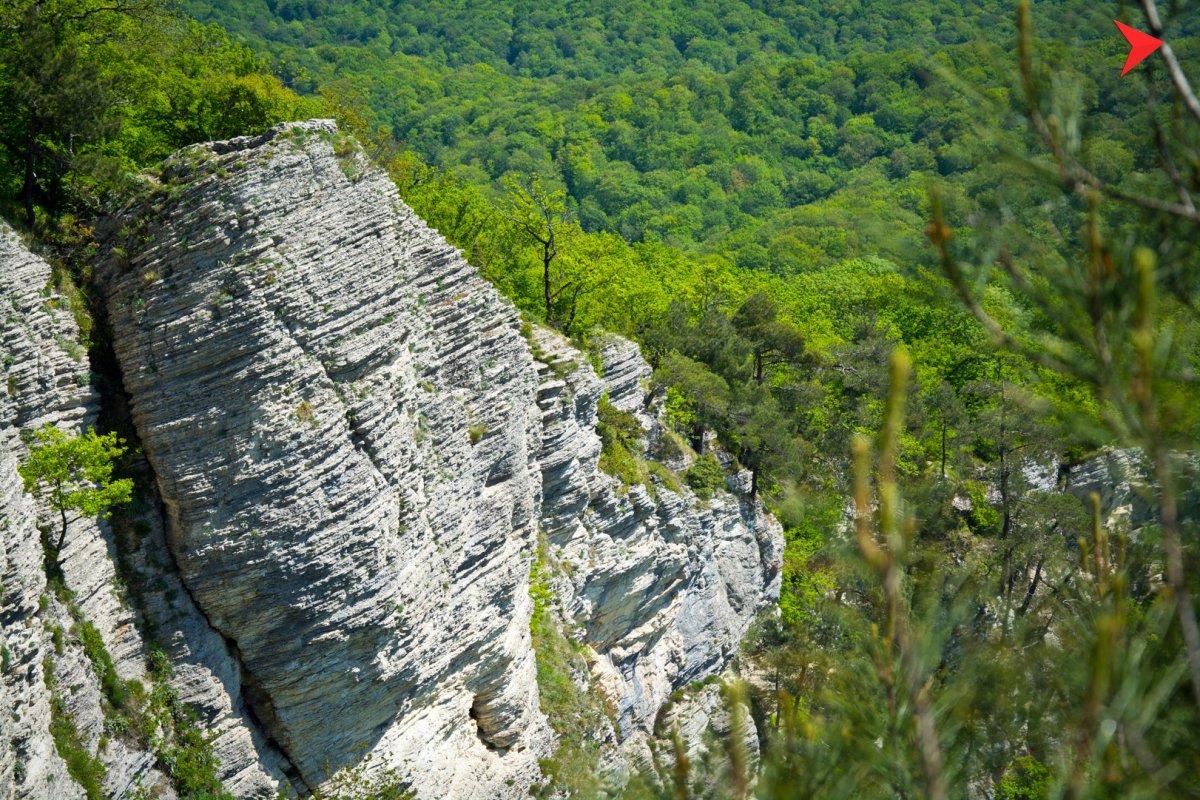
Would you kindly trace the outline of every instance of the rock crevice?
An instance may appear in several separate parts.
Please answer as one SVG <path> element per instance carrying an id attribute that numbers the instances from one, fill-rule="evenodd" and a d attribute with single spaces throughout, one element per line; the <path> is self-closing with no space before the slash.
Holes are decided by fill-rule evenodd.
<path id="1" fill-rule="evenodd" d="M 647 459 L 664 433 L 644 387 L 650 371 L 632 342 L 601 336 L 592 360 L 553 332 L 523 326 L 518 311 L 401 201 L 394 188 L 328 120 L 282 125 L 267 134 L 185 149 L 167 161 L 160 180 L 117 215 L 110 262 L 99 277 L 128 410 L 154 486 L 136 536 L 108 540 L 149 582 L 139 595 L 175 670 L 172 683 L 212 733 L 225 787 L 238 797 L 270 798 L 278 788 L 316 786 L 335 768 L 370 752 L 373 766 L 395 769 L 422 797 L 515 798 L 527 795 L 556 741 L 540 707 L 530 623 L 529 575 L 539 540 L 547 541 L 569 634 L 587 645 L 591 676 L 615 708 L 623 737 L 648 736 L 656 713 L 674 689 L 723 669 L 757 611 L 778 597 L 781 542 L 779 527 L 755 502 L 730 490 L 702 503 L 688 488 L 655 479 L 629 488 L 600 470 L 597 407 L 601 397 L 637 417 L 647 433 L 639 457 Z M 11 462 L 21 456 L 16 431 L 50 421 L 78 427 L 96 403 L 75 373 L 56 371 L 55 325 L 32 312 L 3 328 L 6 343 L 32 326 L 42 338 L 16 358 L 17 401 L 5 400 L 0 453 Z M 31 570 L 32 511 L 5 468 L 0 494 L 19 534 L 5 534 L 5 557 Z M 118 614 L 102 626 L 130 677 L 145 669 L 146 642 L 120 640 Z M 79 562 L 71 582 L 100 588 L 116 579 Z M 73 381 L 82 389 L 67 402 L 48 388 Z M 63 769 L 47 756 L 41 772 Z"/>

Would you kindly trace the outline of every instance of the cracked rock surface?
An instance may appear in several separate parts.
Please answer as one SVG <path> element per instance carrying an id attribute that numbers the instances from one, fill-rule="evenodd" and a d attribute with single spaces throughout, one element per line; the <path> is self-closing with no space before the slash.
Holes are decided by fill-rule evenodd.
<path id="1" fill-rule="evenodd" d="M 91 386 L 90 369 L 68 301 L 54 286 L 49 263 L 31 253 L 8 226 L 0 222 L 0 799 L 71 800 L 84 797 L 84 790 L 73 781 L 50 733 L 52 703 L 59 703 L 59 716 L 72 721 L 79 741 L 104 766 L 101 783 L 106 796 L 122 799 L 142 787 L 159 789 L 165 798 L 175 797 L 153 754 L 126 738 L 110 735 L 99 682 L 77 634 L 77 620 L 86 620 L 96 627 L 121 679 L 145 678 L 144 643 L 134 623 L 134 613 L 121 601 L 113 562 L 111 530 L 91 519 L 70 519 L 57 562 L 64 583 L 73 591 L 73 614 L 48 584 L 40 525 L 56 540 L 61 532 L 60 516 L 25 493 L 16 466 L 27 455 L 26 438 L 47 423 L 74 434 L 95 422 L 97 397 Z M 53 690 L 45 679 L 52 674 Z"/>
<path id="2" fill-rule="evenodd" d="M 400 201 L 387 178 L 369 167 L 329 123 L 316 122 L 180 153 L 168 165 L 159 208 L 129 242 L 130 262 L 111 279 L 109 309 L 131 411 L 167 507 L 169 539 L 189 594 L 240 656 L 256 716 L 310 787 L 362 749 L 379 752 L 429 796 L 494 797 L 531 782 L 550 739 L 538 707 L 529 625 L 528 574 L 536 524 L 538 477 L 531 444 L 538 442 L 532 364 L 515 312 Z"/>
<path id="3" fill-rule="evenodd" d="M 266 798 L 319 785 L 328 770 L 371 753 L 373 767 L 394 767 L 422 798 L 518 798 L 541 779 L 537 760 L 554 752 L 554 735 L 540 709 L 530 622 L 529 576 L 536 546 L 545 541 L 558 571 L 554 584 L 572 635 L 587 644 L 592 681 L 616 709 L 622 738 L 645 737 L 670 691 L 724 668 L 757 611 L 777 598 L 782 541 L 778 524 L 736 487 L 702 503 L 687 489 L 652 481 L 627 488 L 598 468 L 597 405 L 601 397 L 640 419 L 646 459 L 662 434 L 655 408 L 644 408 L 648 368 L 635 345 L 618 337 L 597 337 L 593 355 L 601 369 L 553 331 L 524 329 L 515 308 L 400 200 L 395 188 L 330 121 L 282 125 L 266 134 L 187 148 L 167 161 L 160 180 L 119 214 L 110 260 L 100 278 L 124 394 L 120 399 L 144 450 L 150 489 L 140 501 L 136 542 L 89 521 L 78 522 L 64 554 L 66 578 L 100 629 L 123 678 L 145 675 L 147 647 L 133 621 L 146 619 L 175 667 L 171 684 L 211 734 L 225 788 L 238 797 Z M 34 509 L 14 473 L 23 452 L 18 433 L 49 421 L 74 429 L 94 419 L 96 399 L 68 344 L 76 337 L 68 314 L 36 296 L 50 272 L 11 236 L 3 240 L 4 277 L 36 260 L 41 271 L 0 284 L 24 303 L 0 328 L 17 389 L 0 404 L 0 492 L 5 640 L 20 647 L 20 671 L 0 675 L 0 712 L 20 707 L 21 770 L 43 788 L 52 773 L 59 797 L 81 797 L 45 733 L 49 697 L 40 677 L 46 637 L 37 604 L 45 585 Z M 169 788 L 150 753 L 114 753 L 108 779 L 115 797 L 141 782 Z M 116 601 L 116 574 L 107 555 L 117 554 L 146 578 L 133 610 Z M 0 798 L 49 796 L 12 790 L 16 748 L 0 745 Z M 103 719 L 95 714 L 85 728 L 95 752 Z M 71 661 L 87 683 L 87 662 L 76 652 Z"/>
<path id="4" fill-rule="evenodd" d="M 782 533 L 778 522 L 755 501 L 731 491 L 717 492 L 709 502 L 701 501 L 685 484 L 673 487 L 653 476 L 648 485 L 625 486 L 597 468 L 602 445 L 595 431 L 598 403 L 604 395 L 613 406 L 636 415 L 647 433 L 640 456 L 647 457 L 663 434 L 658 418 L 644 409 L 649 370 L 636 344 L 614 336 L 600 337 L 594 345 L 603 375 L 598 377 L 590 362 L 557 333 L 539 329 L 534 336 L 545 362 L 539 394 L 545 430 L 541 455 L 544 493 L 543 526 L 563 574 L 555 585 L 569 615 L 579 626 L 595 654 L 591 672 L 607 696 L 616 702 L 624 736 L 648 733 L 659 709 L 674 689 L 722 670 L 740 643 L 757 611 L 778 599 L 782 557 Z"/>

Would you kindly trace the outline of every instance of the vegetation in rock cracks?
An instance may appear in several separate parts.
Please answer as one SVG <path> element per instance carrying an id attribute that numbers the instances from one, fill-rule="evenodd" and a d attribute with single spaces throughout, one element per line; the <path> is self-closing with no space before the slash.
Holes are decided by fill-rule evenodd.
<path id="1" fill-rule="evenodd" d="M 8 217 L 30 225 L 50 253 L 78 250 L 77 226 L 142 168 L 188 142 L 262 130 L 279 119 L 330 113 L 393 178 L 403 197 L 529 316 L 581 341 L 601 328 L 636 338 L 654 370 L 651 398 L 663 404 L 667 443 L 700 455 L 682 479 L 700 493 L 724 480 L 704 446 L 714 435 L 787 528 L 780 613 L 761 618 L 739 654 L 763 755 L 754 779 L 717 787 L 716 797 L 1195 797 L 1199 791 L 1200 650 L 1195 443 L 1200 430 L 1197 211 L 1200 109 L 1192 83 L 1200 60 L 1199 18 L 1186 3 L 994 0 L 908 2 L 479 3 L 233 0 L 184 5 L 205 24 L 184 22 L 146 4 L 16 3 L 0 13 L 0 173 Z M 580 656 L 552 619 L 544 566 L 534 569 L 534 631 L 543 706 L 564 744 L 544 769 L 553 790 L 587 797 L 599 763 L 582 733 L 601 711 L 574 683 Z M 631 450 L 628 420 L 602 410 L 605 467 L 631 485 L 655 470 Z M 1130 76 L 1118 77 L 1126 46 L 1111 30 L 1118 17 L 1170 41 Z M 630 784 L 651 795 L 691 797 L 704 782 L 647 778 Z"/>
<path id="2" fill-rule="evenodd" d="M 60 514 L 62 527 L 53 550 L 56 554 L 63 547 L 68 530 L 68 512 L 74 512 L 82 518 L 107 517 L 112 506 L 130 501 L 133 485 L 130 479 L 113 478 L 114 461 L 125 453 L 124 443 L 115 433 L 99 434 L 90 429 L 81 435 L 69 436 L 50 423 L 34 433 L 28 458 L 18 468 L 26 492 L 44 497 L 50 508 Z"/>
<path id="3" fill-rule="evenodd" d="M 555 797 L 565 792 L 567 796 L 583 798 L 602 797 L 602 782 L 598 772 L 604 735 L 614 724 L 598 690 L 591 684 L 589 663 L 581 647 L 564 634 L 562 617 L 555 605 L 555 595 L 551 583 L 553 567 L 546 542 L 539 549 L 531 569 L 530 594 L 534 604 L 530 625 L 536 660 L 540 704 L 558 739 L 554 754 L 539 763 L 546 780 L 531 790 L 531 796 Z"/>

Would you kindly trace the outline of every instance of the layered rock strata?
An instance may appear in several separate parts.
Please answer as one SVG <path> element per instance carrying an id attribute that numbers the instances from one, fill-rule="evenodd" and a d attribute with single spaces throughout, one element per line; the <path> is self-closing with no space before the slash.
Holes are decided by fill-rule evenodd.
<path id="1" fill-rule="evenodd" d="M 533 779 L 550 740 L 538 708 L 529 630 L 528 558 L 535 537 L 538 475 L 530 444 L 538 442 L 531 360 L 514 311 L 399 200 L 391 184 L 327 123 L 309 123 L 270 134 L 182 152 L 167 165 L 155 212 L 141 206 L 132 218 L 154 220 L 128 242 L 129 263 L 113 275 L 109 307 L 130 408 L 166 504 L 172 548 L 190 595 L 239 655 L 257 717 L 310 787 L 361 750 L 381 752 L 428 796 L 493 797 Z"/>
<path id="2" fill-rule="evenodd" d="M 540 329 L 536 334 L 537 349 L 545 360 L 539 392 L 545 431 L 539 460 L 543 476 L 543 527 L 563 576 L 556 584 L 565 607 L 595 654 L 591 669 L 606 695 L 617 702 L 623 734 L 649 730 L 658 710 L 675 688 L 720 671 L 738 646 L 758 609 L 778 598 L 783 539 L 778 523 L 750 498 L 731 492 L 717 492 L 711 500 L 702 501 L 682 482 L 671 485 L 660 475 L 647 475 L 647 482 L 627 487 L 598 468 L 601 446 L 596 430 L 598 405 L 602 397 L 619 410 L 635 414 L 646 431 L 639 455 L 648 459 L 663 430 L 657 416 L 644 408 L 649 371 L 635 344 L 614 336 L 602 337 L 593 345 L 602 373 L 598 377 L 590 362 L 558 334 Z"/>
<path id="3" fill-rule="evenodd" d="M 34 430 L 49 424 L 74 433 L 94 423 L 97 401 L 86 356 L 68 299 L 55 288 L 49 263 L 31 253 L 12 230 L 0 222 L 0 798 L 82 798 L 85 792 L 70 776 L 49 728 L 56 718 L 72 723 L 75 741 L 97 759 L 97 783 L 109 797 L 122 798 L 142 787 L 161 790 L 165 798 L 174 796 L 152 753 L 126 737 L 112 735 L 99 681 L 77 633 L 82 620 L 96 627 L 121 679 L 145 678 L 144 644 L 120 595 L 111 555 L 111 531 L 92 520 L 71 517 L 63 533 L 59 515 L 26 494 L 16 470 Z M 47 541 L 64 543 L 53 564 L 73 596 L 52 589 L 47 578 L 47 559 L 39 527 L 47 531 Z"/>
<path id="4" fill-rule="evenodd" d="M 529 573 L 539 540 L 550 550 L 569 633 L 587 645 L 593 679 L 616 709 L 624 737 L 644 735 L 671 690 L 722 668 L 757 611 L 778 593 L 779 527 L 747 498 L 721 491 L 708 504 L 662 476 L 628 488 L 600 470 L 596 412 L 600 397 L 638 417 L 646 431 L 639 458 L 647 458 L 660 433 L 655 410 L 644 408 L 648 369 L 633 344 L 612 336 L 595 345 L 601 378 L 584 355 L 552 332 L 523 328 L 517 311 L 400 201 L 393 188 L 329 122 L 315 121 L 179 152 L 143 197 L 122 212 L 103 287 L 129 413 L 149 462 L 133 537 L 80 521 L 63 554 L 65 578 L 101 632 L 123 678 L 145 678 L 147 651 L 134 613 L 117 601 L 113 554 L 139 578 L 138 610 L 173 663 L 171 684 L 211 733 L 225 787 L 239 798 L 305 791 L 325 781 L 327 771 L 371 753 L 373 768 L 391 767 L 423 797 L 520 797 L 540 778 L 537 759 L 553 752 L 554 737 L 540 710 L 530 620 Z M 36 772 L 39 787 L 53 774 L 59 797 L 80 796 L 45 734 L 50 696 L 39 670 L 50 644 L 36 616 L 67 613 L 54 602 L 38 610 L 45 583 L 33 507 L 14 474 L 23 451 L 18 432 L 50 422 L 75 430 L 91 421 L 96 400 L 75 348 L 69 313 L 23 291 L 3 329 L 9 390 L 0 415 L 5 639 L 21 669 L 0 676 L 0 711 L 24 714 L 12 746 L 0 748 L 0 796 L 47 797 L 4 790 Z M 105 781 L 114 798 L 148 785 L 172 794 L 151 753 L 115 749 Z M 59 660 L 98 708 L 78 711 L 82 738 L 98 754 L 104 710 L 85 658 L 77 651 Z M 49 268 L 41 261 L 38 276 L 22 274 L 4 288 L 46 286 Z M 13 238 L 2 256 L 7 267 L 22 250 Z"/>

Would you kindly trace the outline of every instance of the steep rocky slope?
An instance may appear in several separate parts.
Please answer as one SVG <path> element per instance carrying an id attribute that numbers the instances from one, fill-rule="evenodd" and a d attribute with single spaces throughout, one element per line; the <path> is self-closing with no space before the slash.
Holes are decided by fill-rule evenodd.
<path id="1" fill-rule="evenodd" d="M 96 424 L 100 399 L 92 385 L 105 379 L 92 373 L 71 309 L 73 299 L 55 287 L 49 263 L 31 254 L 9 228 L 0 224 L 0 438 L 0 687 L 0 798 L 84 798 L 85 790 L 67 768 L 60 751 L 77 743 L 76 768 L 97 777 L 94 789 L 106 797 L 123 798 L 145 789 L 162 798 L 176 797 L 176 783 L 163 767 L 178 742 L 166 729 L 143 723 L 144 736 L 129 729 L 130 719 L 154 720 L 149 701 L 143 699 L 127 709 L 115 709 L 100 679 L 98 664 L 109 658 L 121 683 L 132 682 L 147 693 L 175 697 L 198 714 L 197 724 L 208 731 L 226 788 L 239 797 L 273 797 L 278 786 L 287 786 L 286 763 L 247 718 L 237 662 L 224 641 L 195 608 L 174 570 L 163 534 L 161 506 L 153 486 L 142 485 L 133 510 L 120 517 L 137 535 L 118 536 L 117 525 L 71 516 L 59 558 L 47 561 L 38 527 L 58 538 L 59 516 L 24 494 L 15 466 L 27 454 L 26 437 L 47 423 L 72 433 Z M 171 660 L 172 667 L 160 677 L 150 671 L 150 629 Z M 80 634 L 89 625 L 101 638 L 85 646 Z M 51 723 L 69 719 L 76 733 L 59 724 L 52 736 Z M 177 706 L 167 703 L 156 713 L 170 715 Z M 47 580 L 52 571 L 62 572 L 57 581 Z M 134 457 L 133 470 L 145 464 Z"/>
<path id="2" fill-rule="evenodd" d="M 105 794 L 119 798 L 139 786 L 164 788 L 166 796 L 173 796 L 151 753 L 126 738 L 112 735 L 106 724 L 105 699 L 91 660 L 101 647 L 109 653 L 122 679 L 145 678 L 144 648 L 131 613 L 114 590 L 117 575 L 110 559 L 112 531 L 90 519 L 71 519 L 55 567 L 74 596 L 49 586 L 39 524 L 55 542 L 61 534 L 58 514 L 37 506 L 24 492 L 15 466 L 27 451 L 23 440 L 46 423 L 74 432 L 95 421 L 97 397 L 90 385 L 90 370 L 68 302 L 52 285 L 50 265 L 30 253 L 12 230 L 0 223 L 0 548 L 0 798 L 84 798 L 84 791 L 71 777 L 50 733 L 51 722 L 58 723 L 60 741 L 73 740 L 94 753 L 105 747 L 94 779 Z M 84 622 L 95 627 L 104 643 L 85 649 L 78 635 Z M 66 733 L 64 720 L 75 730 Z"/>
<path id="3" fill-rule="evenodd" d="M 0 561 L 5 662 L 0 679 L 0 797 L 84 797 L 48 733 L 56 702 L 76 720 L 79 744 L 102 772 L 104 796 L 129 797 L 142 787 L 172 798 L 181 785 L 165 740 L 129 732 L 98 678 L 97 653 L 81 644 L 80 622 L 94 624 L 120 678 L 194 709 L 227 790 L 239 798 L 306 792 L 334 769 L 370 753 L 372 768 L 392 767 L 423 797 L 526 797 L 556 739 L 541 709 L 530 628 L 530 572 L 539 548 L 557 596 L 557 615 L 588 661 L 590 689 L 604 699 L 627 761 L 641 758 L 656 715 L 673 690 L 723 669 L 756 612 L 777 597 L 781 542 L 779 525 L 743 495 L 722 491 L 705 503 L 664 473 L 628 487 L 598 468 L 597 404 L 604 398 L 642 423 L 639 459 L 656 452 L 662 433 L 654 408 L 644 408 L 648 368 L 633 344 L 613 336 L 597 339 L 590 358 L 553 332 L 522 324 L 517 311 L 400 201 L 393 187 L 330 122 L 316 121 L 180 152 L 116 219 L 100 281 L 116 358 L 101 382 L 105 410 L 144 450 L 127 469 L 140 478 L 135 503 L 108 522 L 73 521 L 60 560 L 67 594 L 49 587 L 37 525 L 54 521 L 22 491 L 15 467 L 26 451 L 21 436 L 49 421 L 71 431 L 95 423 L 99 403 L 67 302 L 53 291 L 49 267 L 6 229 L 0 235 L 4 393 L 0 393 Z M 54 664 L 53 689 L 42 677 L 46 660 Z"/>
<path id="4" fill-rule="evenodd" d="M 549 741 L 539 717 L 528 626 L 528 557 L 536 531 L 537 470 L 529 444 L 536 436 L 531 361 L 511 307 L 495 302 L 489 287 L 401 205 L 387 179 L 362 165 L 347 140 L 340 164 L 327 128 L 308 124 L 278 135 L 186 151 L 166 169 L 158 212 L 139 207 L 130 223 L 148 222 L 127 244 L 131 263 L 112 279 L 111 322 L 134 420 L 166 504 L 172 548 L 190 595 L 237 652 L 256 715 L 310 786 L 361 747 L 422 762 L 421 786 L 433 796 L 490 796 L 508 780 L 530 783 Z M 470 427 L 488 431 L 473 443 Z"/>
<path id="5" fill-rule="evenodd" d="M 545 423 L 541 456 L 544 492 L 542 524 L 562 576 L 555 584 L 568 612 L 596 653 L 591 670 L 619 707 L 619 724 L 624 734 L 647 729 L 669 694 L 679 686 L 720 671 L 741 640 L 764 598 L 778 597 L 781 535 L 778 524 L 756 504 L 735 493 L 721 492 L 705 503 L 685 486 L 670 487 L 660 477 L 628 488 L 598 468 L 601 445 L 595 433 L 598 403 L 603 395 L 617 409 L 636 414 L 647 432 L 641 454 L 654 452 L 663 433 L 658 419 L 644 408 L 649 370 L 636 345 L 618 337 L 602 337 L 593 345 L 602 375 L 560 335 L 542 329 L 536 333 L 537 351 L 551 364 L 543 367 L 539 399 Z"/>

